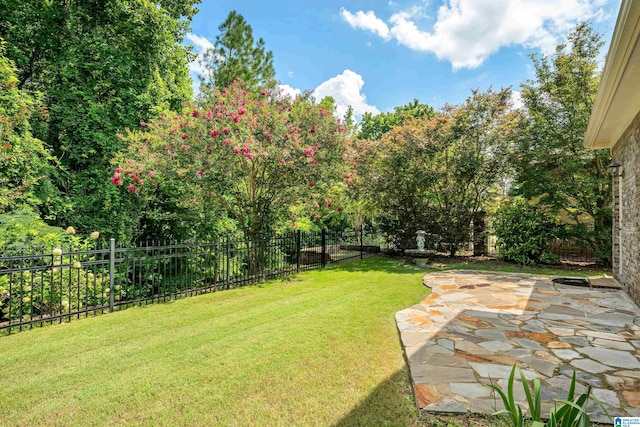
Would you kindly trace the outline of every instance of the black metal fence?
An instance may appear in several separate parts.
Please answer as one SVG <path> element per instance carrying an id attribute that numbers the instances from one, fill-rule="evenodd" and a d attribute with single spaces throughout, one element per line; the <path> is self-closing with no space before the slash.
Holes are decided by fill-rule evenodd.
<path id="1" fill-rule="evenodd" d="M 248 239 L 226 237 L 210 243 L 166 243 L 148 242 L 131 247 L 117 246 L 115 240 L 89 248 L 57 248 L 50 251 L 24 252 L 17 254 L 0 254 L 0 333 L 10 333 L 15 329 L 21 330 L 48 323 L 59 322 L 137 305 L 164 301 L 182 295 L 193 295 L 236 287 L 276 277 L 286 276 L 301 271 L 322 268 L 331 263 L 363 257 L 380 250 L 380 240 L 375 231 L 360 229 L 337 232 L 297 232 L 265 239 L 257 237 Z"/>

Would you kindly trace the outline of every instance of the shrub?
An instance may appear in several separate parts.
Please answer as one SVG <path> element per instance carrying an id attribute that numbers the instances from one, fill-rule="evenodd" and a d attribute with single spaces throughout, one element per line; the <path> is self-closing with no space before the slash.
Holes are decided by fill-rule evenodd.
<path id="1" fill-rule="evenodd" d="M 551 242 L 557 237 L 558 229 L 553 216 L 522 198 L 515 198 L 497 211 L 493 223 L 494 231 L 497 237 L 497 244 L 500 259 L 525 265 L 531 265 L 541 263 L 553 263 L 557 260 L 548 251 Z"/>

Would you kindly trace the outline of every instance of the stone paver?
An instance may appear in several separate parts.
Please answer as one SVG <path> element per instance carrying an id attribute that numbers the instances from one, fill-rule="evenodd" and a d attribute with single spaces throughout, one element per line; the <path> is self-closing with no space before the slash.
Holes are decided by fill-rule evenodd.
<path id="1" fill-rule="evenodd" d="M 552 407 L 554 398 L 565 398 L 574 368 L 578 383 L 577 392 L 584 392 L 590 384 L 595 395 L 614 416 L 640 416 L 640 334 L 640 310 L 625 293 L 608 282 L 587 288 L 555 284 L 550 277 L 512 273 L 498 273 L 467 271 L 450 271 L 426 275 L 423 283 L 433 291 L 420 303 L 396 313 L 396 320 L 411 372 L 417 404 L 422 411 L 492 413 L 497 402 L 488 386 L 491 382 L 504 388 L 513 362 L 523 370 L 527 379 L 540 378 L 542 385 L 543 407 Z M 594 420 L 602 419 L 602 412 L 597 404 L 589 407 Z M 518 384 L 516 398 L 522 398 L 521 392 Z"/>

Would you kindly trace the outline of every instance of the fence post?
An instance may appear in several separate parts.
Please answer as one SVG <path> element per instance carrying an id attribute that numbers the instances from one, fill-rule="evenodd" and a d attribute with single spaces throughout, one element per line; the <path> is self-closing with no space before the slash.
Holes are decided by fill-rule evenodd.
<path id="1" fill-rule="evenodd" d="M 110 242 L 110 291 L 109 308 L 110 312 L 114 312 L 115 295 L 114 295 L 115 261 L 115 239 L 111 237 Z"/>
<path id="2" fill-rule="evenodd" d="M 230 257 L 231 253 L 230 236 L 231 235 L 227 234 L 227 240 L 226 261 L 226 286 L 228 290 L 230 287 Z"/>
<path id="3" fill-rule="evenodd" d="M 296 230 L 296 270 L 297 274 L 300 270 L 301 254 L 301 232 L 300 230 Z"/>
<path id="4" fill-rule="evenodd" d="M 360 258 L 363 259 L 363 243 L 364 237 L 363 230 L 363 226 L 364 225 L 360 224 Z"/>
<path id="5" fill-rule="evenodd" d="M 321 234 L 321 252 L 322 250 L 321 257 L 321 266 L 323 269 L 326 265 L 326 232 L 324 228 L 323 227 Z"/>

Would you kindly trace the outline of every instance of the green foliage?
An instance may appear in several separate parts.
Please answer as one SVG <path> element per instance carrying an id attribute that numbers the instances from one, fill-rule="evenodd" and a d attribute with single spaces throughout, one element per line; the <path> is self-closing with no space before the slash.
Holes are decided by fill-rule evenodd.
<path id="1" fill-rule="evenodd" d="M 274 82 L 275 72 L 272 52 L 266 50 L 264 40 L 260 37 L 254 44 L 253 31 L 242 15 L 235 11 L 231 11 L 224 22 L 218 28 L 220 33 L 216 38 L 214 46 L 206 52 L 203 64 L 206 68 L 205 75 L 201 77 L 201 82 L 210 89 L 215 87 L 220 88 L 228 87 L 237 79 L 243 81 L 247 90 L 256 90 L 263 86 L 271 86 Z"/>
<path id="2" fill-rule="evenodd" d="M 60 161 L 59 170 L 51 176 L 60 193 L 49 193 L 42 203 L 42 211 L 49 221 L 59 224 L 71 222 L 86 232 L 98 228 L 111 235 L 131 233 L 130 216 L 137 222 L 136 208 L 105 188 L 109 160 L 125 146 L 116 134 L 169 108 L 176 108 L 191 97 L 191 88 L 186 64 L 191 56 L 182 41 L 194 13 L 196 0 L 141 2 L 92 2 L 55 0 L 48 2 L 18 1 L 0 3 L 0 37 L 7 39 L 7 54 L 17 65 L 18 88 L 41 90 L 49 114 L 46 120 L 32 121 L 34 135 L 42 139 Z M 118 219 L 112 212 L 119 212 Z"/>
<path id="3" fill-rule="evenodd" d="M 381 113 L 374 115 L 368 112 L 363 115 L 360 125 L 361 127 L 358 137 L 362 139 L 374 140 L 378 140 L 393 128 L 400 125 L 413 118 L 430 118 L 435 116 L 436 112 L 433 108 L 425 104 L 420 104 L 418 100 L 414 98 L 414 101 L 404 106 L 395 107 L 393 112 Z"/>
<path id="4" fill-rule="evenodd" d="M 82 264 L 77 258 L 65 255 L 56 255 L 62 249 L 58 248 L 53 250 L 53 254 L 38 259 L 37 271 L 32 272 L 28 271 L 6 275 L 0 275 L 0 323 L 10 320 L 15 321 L 32 319 L 52 316 L 97 305 L 103 305 L 109 302 L 109 273 L 96 273 L 83 269 Z M 83 249 L 91 248 L 86 244 Z"/>
<path id="5" fill-rule="evenodd" d="M 396 245 L 405 248 L 415 247 L 415 230 L 423 229 L 440 236 L 440 241 L 452 255 L 470 238 L 470 224 L 475 215 L 481 210 L 493 187 L 506 169 L 506 153 L 519 119 L 519 113 L 507 108 L 511 91 L 506 89 L 500 91 L 474 92 L 463 105 L 446 107 L 442 113 L 432 118 L 425 117 L 412 120 L 394 128 L 379 141 L 365 141 L 360 144 L 363 185 L 376 214 L 378 222 Z"/>
<path id="6" fill-rule="evenodd" d="M 38 206 L 41 202 L 38 196 L 47 189 L 42 180 L 51 169 L 50 163 L 52 159 L 46 150 L 42 142 L 32 136 L 30 120 L 36 112 L 38 99 L 33 97 L 26 91 L 19 89 L 15 66 L 12 61 L 4 56 L 4 49 L 5 43 L 0 41 L 0 193 L 0 214 L 24 206 Z"/>
<path id="7" fill-rule="evenodd" d="M 556 238 L 558 234 L 558 228 L 552 215 L 520 197 L 517 197 L 497 210 L 493 222 L 493 228 L 497 238 L 497 246 L 499 250 L 499 256 L 502 260 L 514 262 L 523 265 L 532 265 L 542 263 L 554 264 L 553 255 L 548 253 L 549 246 Z"/>
<path id="8" fill-rule="evenodd" d="M 591 425 L 590 417 L 586 410 L 587 405 L 590 398 L 597 402 L 609 419 L 613 421 L 602 404 L 591 395 L 591 386 L 588 386 L 587 391 L 575 398 L 576 374 L 574 369 L 566 400 L 553 399 L 562 406 L 555 406 L 550 412 L 548 422 L 542 422 L 541 401 L 541 385 L 539 379 L 535 378 L 531 389 L 527 382 L 524 374 L 514 363 L 508 380 L 506 392 L 491 383 L 489 387 L 501 397 L 505 408 L 494 415 L 503 415 L 509 426 L 516 427 L 522 427 L 526 426 L 537 427 L 587 427 Z M 522 408 L 514 399 L 515 372 L 518 369 L 523 387 L 526 396 L 529 413 L 527 417 L 524 416 Z"/>
<path id="9" fill-rule="evenodd" d="M 345 160 L 351 157 L 351 147 L 343 129 L 329 113 L 304 98 L 293 99 L 279 97 L 265 90 L 260 93 L 248 92 L 237 82 L 229 88 L 216 92 L 199 106 L 187 105 L 183 111 L 149 123 L 145 131 L 131 131 L 123 138 L 130 144 L 129 149 L 116 158 L 112 184 L 123 189 L 122 193 L 134 198 L 140 206 L 155 205 L 164 212 L 197 212 L 215 217 L 221 214 L 233 220 L 248 240 L 253 234 L 266 237 L 284 224 L 296 229 L 298 218 L 304 218 L 313 223 L 325 225 L 341 215 L 341 206 L 335 202 L 352 179 Z"/>
<path id="10" fill-rule="evenodd" d="M 76 236 L 74 227 L 68 227 L 66 231 L 60 228 L 47 225 L 32 209 L 26 207 L 0 215 L 0 253 L 7 256 L 24 254 L 37 256 L 23 260 L 0 262 L 0 323 L 7 320 L 27 320 L 33 317 L 49 316 L 85 307 L 89 305 L 104 304 L 108 299 L 109 279 L 107 275 L 94 271 L 85 270 L 80 263 L 91 259 L 91 255 L 83 255 L 83 259 L 66 255 L 61 248 L 83 250 L 92 249 L 100 233 L 94 233 L 88 237 Z M 29 266 L 34 270 L 17 273 L 2 274 L 3 269 Z M 43 252 L 51 254 L 40 257 Z"/>
<path id="11" fill-rule="evenodd" d="M 582 143 L 598 88 L 599 77 L 597 67 L 597 60 L 602 43 L 601 38 L 586 24 L 582 24 L 569 36 L 567 41 L 559 45 L 552 56 L 532 56 L 537 78 L 522 85 L 522 95 L 527 117 L 526 125 L 518 142 L 514 162 L 516 172 L 514 192 L 528 199 L 539 199 L 539 203 L 567 220 L 566 237 L 575 239 L 595 251 L 603 264 L 609 265 L 611 255 L 611 180 L 607 168 L 609 153 L 604 150 L 592 150 L 584 148 Z"/>
<path id="12" fill-rule="evenodd" d="M 32 209 L 27 207 L 1 214 L 0 215 L 0 252 L 15 252 L 23 250 L 28 250 L 32 248 L 50 248 L 54 246 L 68 245 L 74 242 L 76 238 L 72 235 L 66 234 L 64 230 L 60 228 L 47 225 Z"/>

